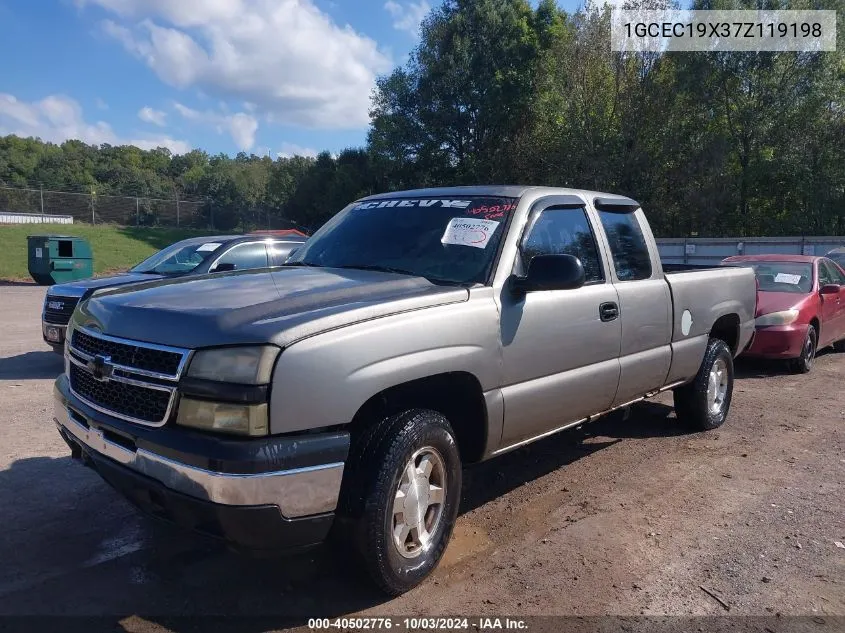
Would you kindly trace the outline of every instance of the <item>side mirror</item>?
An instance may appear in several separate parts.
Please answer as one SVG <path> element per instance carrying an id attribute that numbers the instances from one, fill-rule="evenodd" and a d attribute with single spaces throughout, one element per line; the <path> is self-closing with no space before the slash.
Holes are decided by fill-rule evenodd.
<path id="1" fill-rule="evenodd" d="M 233 263 L 219 263 L 209 272 L 224 272 L 233 271 L 236 269 L 236 265 Z"/>
<path id="2" fill-rule="evenodd" d="M 835 295 L 839 293 L 842 287 L 837 284 L 826 284 L 820 288 L 819 294 L 824 295 Z"/>
<path id="3" fill-rule="evenodd" d="M 581 260 L 572 255 L 556 254 L 544 254 L 533 257 L 528 266 L 527 274 L 522 277 L 512 277 L 512 285 L 513 291 L 520 294 L 535 291 L 577 289 L 585 284 L 585 273 Z"/>

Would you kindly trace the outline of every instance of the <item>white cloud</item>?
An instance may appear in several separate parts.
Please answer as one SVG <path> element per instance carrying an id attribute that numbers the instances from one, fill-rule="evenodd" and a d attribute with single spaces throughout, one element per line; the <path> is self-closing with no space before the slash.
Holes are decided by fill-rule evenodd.
<path id="1" fill-rule="evenodd" d="M 143 61 L 166 83 L 181 88 L 190 87 L 228 101 L 250 102 L 258 113 L 285 124 L 340 128 L 358 128 L 367 125 L 370 94 L 377 75 L 389 71 L 393 63 L 374 41 L 349 27 L 336 24 L 310 0 L 75 0 L 81 6 L 95 4 L 111 12 L 116 18 L 102 22 L 104 32 L 119 41 L 131 53 Z"/>
<path id="2" fill-rule="evenodd" d="M 189 121 L 213 125 L 219 133 L 228 132 L 239 149 L 243 151 L 249 151 L 255 144 L 256 133 L 259 127 L 258 120 L 253 116 L 242 111 L 231 115 L 223 112 L 216 112 L 208 110 L 204 111 L 195 110 L 180 103 L 175 103 L 174 108 L 183 118 Z"/>
<path id="3" fill-rule="evenodd" d="M 281 158 L 290 158 L 294 156 L 317 157 L 318 151 L 314 149 L 287 142 L 283 142 L 277 156 Z"/>
<path id="4" fill-rule="evenodd" d="M 145 106 L 138 112 L 138 116 L 142 121 L 162 127 L 166 125 L 166 117 L 167 115 L 164 111 L 156 110 L 148 106 Z"/>
<path id="5" fill-rule="evenodd" d="M 430 11 L 431 7 L 426 0 L 421 0 L 416 3 L 412 1 L 404 5 L 394 0 L 389 0 L 385 3 L 384 7 L 393 18 L 393 26 L 398 30 L 407 31 L 415 37 L 419 37 L 419 31 L 421 23 Z"/>
<path id="6" fill-rule="evenodd" d="M 82 109 L 78 102 L 71 98 L 63 95 L 50 95 L 39 101 L 31 102 L 20 101 L 11 94 L 0 93 L 0 135 L 13 134 L 22 137 L 38 137 L 45 141 L 60 143 L 74 138 L 88 144 L 133 145 L 143 149 L 153 149 L 157 147 L 167 147 L 173 154 L 185 154 L 193 148 L 186 141 L 178 140 L 165 135 L 150 135 L 135 139 L 125 139 L 118 136 L 107 122 L 101 121 L 89 123 L 84 120 Z"/>

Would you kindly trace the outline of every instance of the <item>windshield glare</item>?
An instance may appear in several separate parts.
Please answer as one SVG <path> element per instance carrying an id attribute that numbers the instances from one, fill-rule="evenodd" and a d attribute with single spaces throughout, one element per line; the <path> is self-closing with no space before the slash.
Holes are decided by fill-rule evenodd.
<path id="1" fill-rule="evenodd" d="M 184 274 L 192 271 L 216 251 L 222 245 L 210 239 L 206 242 L 178 242 L 162 250 L 130 269 L 130 272 L 167 275 L 178 274 Z"/>
<path id="2" fill-rule="evenodd" d="M 508 219 L 517 206 L 518 199 L 501 197 L 465 197 L 458 199 L 430 198 L 417 199 L 403 198 L 369 201 L 355 204 L 338 214 L 318 231 L 288 260 L 287 264 L 339 268 L 378 269 L 424 277 L 432 281 L 463 284 L 486 283 Z"/>
<path id="3" fill-rule="evenodd" d="M 763 292 L 785 292 L 801 294 L 806 294 L 811 292 L 813 284 L 813 269 L 812 264 L 806 263 L 780 262 L 753 262 L 739 265 L 751 267 L 755 272 L 759 285 L 759 290 Z"/>

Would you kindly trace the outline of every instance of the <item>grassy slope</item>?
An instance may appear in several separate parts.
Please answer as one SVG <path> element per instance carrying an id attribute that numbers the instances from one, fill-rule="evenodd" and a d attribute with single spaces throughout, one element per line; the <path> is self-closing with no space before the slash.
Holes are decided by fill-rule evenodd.
<path id="1" fill-rule="evenodd" d="M 171 243 L 191 236 L 213 234 L 213 231 L 198 231 L 162 228 L 143 228 L 102 225 L 78 225 L 0 225 L 0 280 L 31 280 L 28 271 L 27 235 L 53 234 L 83 236 L 90 242 L 93 250 L 95 275 L 109 271 L 124 270 Z"/>

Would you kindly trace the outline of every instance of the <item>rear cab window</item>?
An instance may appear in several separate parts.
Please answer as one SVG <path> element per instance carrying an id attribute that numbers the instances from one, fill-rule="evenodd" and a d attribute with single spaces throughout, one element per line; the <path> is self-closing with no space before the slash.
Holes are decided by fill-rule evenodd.
<path id="1" fill-rule="evenodd" d="M 607 238 L 617 278 L 620 281 L 628 281 L 649 279 L 653 272 L 651 258 L 642 228 L 635 213 L 599 210 L 599 216 Z"/>

